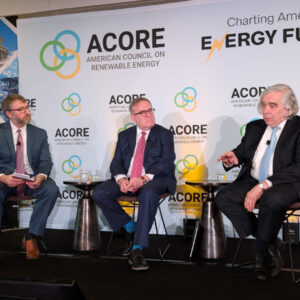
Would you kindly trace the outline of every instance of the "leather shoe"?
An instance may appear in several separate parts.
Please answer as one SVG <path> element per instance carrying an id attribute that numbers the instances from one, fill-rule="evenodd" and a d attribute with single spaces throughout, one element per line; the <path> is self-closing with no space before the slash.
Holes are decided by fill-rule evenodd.
<path id="1" fill-rule="evenodd" d="M 254 263 L 253 268 L 255 278 L 259 280 L 266 280 L 269 276 L 269 269 L 268 256 L 266 255 L 256 255 L 254 258 Z"/>
<path id="2" fill-rule="evenodd" d="M 270 275 L 271 277 L 275 277 L 279 274 L 284 263 L 283 257 L 284 243 L 280 240 L 282 239 L 277 238 L 276 241 L 268 246 L 268 252 L 270 256 Z"/>
<path id="3" fill-rule="evenodd" d="M 27 240 L 26 241 L 25 236 L 22 241 L 22 246 L 25 251 L 26 249 L 26 259 L 31 260 L 36 260 L 40 258 L 40 253 L 38 248 L 37 241 L 36 239 L 31 239 Z"/>
<path id="4" fill-rule="evenodd" d="M 130 254 L 128 261 L 131 266 L 132 270 L 137 271 L 145 271 L 149 269 L 148 263 L 147 262 L 144 258 L 140 249 L 134 249 Z"/>

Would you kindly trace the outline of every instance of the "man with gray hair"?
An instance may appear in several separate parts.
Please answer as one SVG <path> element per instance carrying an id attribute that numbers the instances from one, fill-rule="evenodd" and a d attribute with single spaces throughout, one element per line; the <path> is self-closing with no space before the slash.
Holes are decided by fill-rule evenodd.
<path id="1" fill-rule="evenodd" d="M 285 212 L 291 204 L 299 200 L 300 196 L 300 117 L 296 115 L 298 111 L 298 103 L 293 91 L 288 85 L 279 84 L 268 87 L 262 94 L 258 107 L 264 118 L 250 122 L 246 127 L 245 135 L 240 143 L 236 148 L 221 155 L 217 161 L 222 161 L 226 171 L 237 166 L 242 167 L 235 181 L 220 191 L 216 197 L 216 204 L 230 220 L 241 238 L 253 235 L 255 239 L 253 251 L 254 257 L 254 272 L 257 279 L 262 280 L 279 275 L 283 262 L 281 253 L 283 244 L 277 236 L 285 216 Z M 256 203 L 259 203 L 259 210 L 257 218 L 253 212 Z"/>

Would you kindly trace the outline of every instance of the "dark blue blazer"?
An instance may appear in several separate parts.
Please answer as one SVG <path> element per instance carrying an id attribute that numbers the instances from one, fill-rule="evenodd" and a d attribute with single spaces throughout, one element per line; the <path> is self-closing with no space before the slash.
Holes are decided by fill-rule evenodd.
<path id="1" fill-rule="evenodd" d="M 174 193 L 176 189 L 175 166 L 174 162 L 175 156 L 173 136 L 172 132 L 159 125 L 155 125 L 150 131 L 146 144 L 144 156 L 144 163 L 145 173 L 152 174 L 154 175 L 156 180 L 161 180 L 166 183 L 168 190 L 172 193 Z M 136 143 L 136 137 L 137 127 L 133 126 L 119 133 L 117 145 L 113 160 L 111 161 L 110 169 L 112 177 L 118 174 L 127 174 L 134 151 Z"/>
<path id="2" fill-rule="evenodd" d="M 300 198 L 300 116 L 295 116 L 291 119 L 287 120 L 286 124 L 276 145 L 273 163 L 273 175 L 268 178 L 273 184 L 286 183 L 290 183 L 294 185 Z M 250 175 L 252 165 L 252 161 L 256 150 L 267 126 L 263 119 L 249 122 L 246 128 L 246 133 L 238 147 L 233 150 L 238 159 L 239 163 L 242 167 L 237 179 L 238 180 Z"/>
<path id="3" fill-rule="evenodd" d="M 48 140 L 46 131 L 30 124 L 27 124 L 27 154 L 30 165 L 35 175 L 41 173 L 49 176 L 53 165 L 50 153 L 49 148 Z M 12 132 L 11 126 L 9 122 L 0 124 L 0 173 L 3 173 L 7 175 L 13 173 L 16 167 L 16 158 Z"/>

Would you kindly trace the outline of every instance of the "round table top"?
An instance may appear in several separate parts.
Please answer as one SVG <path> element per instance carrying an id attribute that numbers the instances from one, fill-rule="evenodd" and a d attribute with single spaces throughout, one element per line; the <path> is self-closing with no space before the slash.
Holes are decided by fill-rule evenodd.
<path id="1" fill-rule="evenodd" d="M 224 185 L 232 183 L 232 181 L 220 180 L 214 179 L 216 180 L 189 180 L 185 182 L 185 184 L 193 186 L 216 186 Z"/>
<path id="2" fill-rule="evenodd" d="M 67 185 L 73 185 L 80 188 L 81 187 L 90 187 L 91 189 L 97 185 L 104 182 L 106 180 L 89 181 L 72 180 L 67 180 L 62 182 Z"/>

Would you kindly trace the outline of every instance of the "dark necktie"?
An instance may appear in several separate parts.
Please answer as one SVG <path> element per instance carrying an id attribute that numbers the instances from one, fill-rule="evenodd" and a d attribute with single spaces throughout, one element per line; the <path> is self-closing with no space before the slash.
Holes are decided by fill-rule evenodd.
<path id="1" fill-rule="evenodd" d="M 271 157 L 274 151 L 274 149 L 276 141 L 276 132 L 281 128 L 278 126 L 273 128 L 272 129 L 272 133 L 269 145 L 267 147 L 263 157 L 260 164 L 259 171 L 259 182 L 261 182 L 263 181 L 268 177 L 268 173 L 270 162 Z"/>
<path id="2" fill-rule="evenodd" d="M 16 151 L 16 172 L 22 174 L 24 174 L 24 145 L 22 136 L 21 129 L 18 129 L 17 131 L 18 133 Z M 17 194 L 20 195 L 24 195 L 24 191 L 25 187 L 23 183 L 22 185 L 17 186 Z"/>

